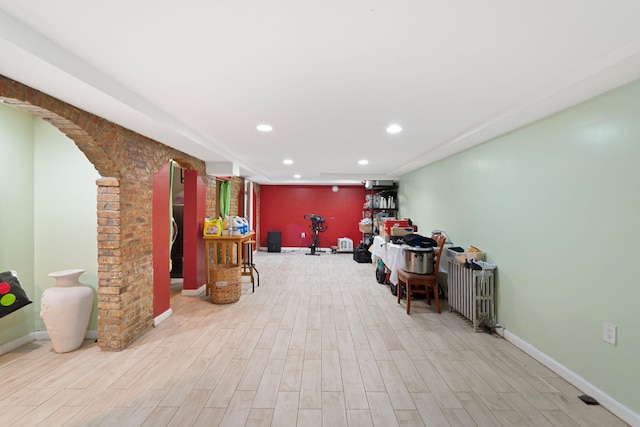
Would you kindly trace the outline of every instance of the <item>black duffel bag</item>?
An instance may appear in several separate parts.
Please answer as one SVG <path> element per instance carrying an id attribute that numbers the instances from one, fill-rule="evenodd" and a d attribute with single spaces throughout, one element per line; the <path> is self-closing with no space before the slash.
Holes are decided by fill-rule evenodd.
<path id="1" fill-rule="evenodd" d="M 353 256 L 354 261 L 358 262 L 359 263 L 370 263 L 372 262 L 371 257 L 371 255 L 366 246 L 362 244 L 360 244 L 354 249 Z"/>
<path id="2" fill-rule="evenodd" d="M 402 237 L 404 243 L 410 246 L 415 247 L 422 248 L 437 247 L 437 243 L 433 238 L 423 236 L 419 234 L 414 233 L 410 233 Z"/>

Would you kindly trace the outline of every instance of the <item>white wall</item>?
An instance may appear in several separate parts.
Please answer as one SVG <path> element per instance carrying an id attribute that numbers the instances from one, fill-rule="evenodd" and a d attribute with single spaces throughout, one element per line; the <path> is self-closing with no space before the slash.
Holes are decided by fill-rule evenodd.
<path id="1" fill-rule="evenodd" d="M 498 265 L 498 320 L 501 325 L 635 412 L 640 414 L 640 368 L 640 322 L 637 315 L 640 298 L 640 276 L 636 268 L 640 254 L 640 82 L 635 82 L 484 144 L 411 173 L 401 179 L 399 198 L 403 216 L 411 217 L 421 230 L 443 229 L 457 246 L 474 245 L 486 251 L 490 261 Z M 602 340 L 603 321 L 618 325 L 618 343 L 615 347 Z"/>
<path id="2" fill-rule="evenodd" d="M 34 179 L 33 174 L 33 117 L 0 103 L 0 158 L 2 166 L 0 168 L 0 270 L 16 270 L 22 286 L 30 299 L 34 301 L 34 277 L 33 273 L 34 253 L 33 208 Z M 34 331 L 35 304 L 30 304 L 0 319 L 0 345 L 19 339 Z"/>
<path id="3" fill-rule="evenodd" d="M 71 140 L 50 124 L 31 115 L 0 104 L 0 158 L 2 162 L 0 173 L 0 270 L 17 270 L 22 285 L 33 303 L 5 317 L 0 319 L 0 348 L 4 348 L 13 341 L 22 341 L 36 331 L 44 331 L 45 327 L 39 315 L 41 293 L 56 282 L 47 275 L 53 271 L 75 268 L 82 268 L 86 270 L 79 280 L 97 290 L 97 257 L 96 180 L 100 177 L 93 166 Z M 97 298 L 96 297 L 89 330 L 97 330 Z"/>
<path id="4" fill-rule="evenodd" d="M 77 147 L 74 142 L 56 128 L 43 120 L 37 119 L 34 126 L 35 151 L 34 155 L 35 199 L 34 209 L 35 251 L 35 302 L 39 308 L 41 294 L 45 289 L 54 285 L 55 280 L 47 276 L 50 272 L 78 268 L 87 270 L 80 278 L 81 282 L 94 288 L 94 305 L 89 330 L 97 330 L 97 218 L 96 214 L 97 198 L 97 190 L 96 181 L 100 176 L 86 157 Z M 36 330 L 46 330 L 42 321 L 38 315 L 35 324 Z"/>

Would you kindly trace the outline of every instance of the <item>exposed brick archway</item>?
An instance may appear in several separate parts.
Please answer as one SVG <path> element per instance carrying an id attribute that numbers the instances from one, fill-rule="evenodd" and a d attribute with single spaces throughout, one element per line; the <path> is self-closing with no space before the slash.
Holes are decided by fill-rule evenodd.
<path id="1" fill-rule="evenodd" d="M 59 129 L 71 139 L 85 155 L 102 177 L 97 182 L 97 234 L 98 256 L 98 342 L 101 348 L 107 350 L 121 350 L 153 326 L 153 252 L 151 220 L 152 216 L 152 177 L 168 160 L 175 159 L 184 169 L 197 170 L 204 179 L 207 195 L 207 215 L 213 214 L 215 204 L 209 201 L 215 199 L 215 181 L 207 177 L 204 162 L 200 160 L 131 131 L 8 78 L 0 75 L 0 98 L 6 104 L 44 119 Z"/>
<path id="2" fill-rule="evenodd" d="M 94 166 L 101 176 L 108 176 L 118 178 L 122 175 L 115 164 L 103 150 L 100 144 L 94 139 L 90 133 L 72 121 L 43 108 L 31 104 L 27 102 L 2 96 L 3 103 L 25 112 L 29 113 L 50 123 L 64 133 L 68 137 L 75 142 L 76 146 L 80 149 Z M 0 93 L 4 94 L 3 88 L 0 87 Z"/>

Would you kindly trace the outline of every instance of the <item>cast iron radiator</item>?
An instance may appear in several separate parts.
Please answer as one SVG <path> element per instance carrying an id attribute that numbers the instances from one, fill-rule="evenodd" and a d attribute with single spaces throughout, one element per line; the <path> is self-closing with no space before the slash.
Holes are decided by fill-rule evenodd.
<path id="1" fill-rule="evenodd" d="M 447 281 L 448 287 L 448 302 L 451 310 L 456 311 L 465 317 L 473 323 L 474 331 L 482 330 L 482 327 L 491 327 L 495 326 L 495 289 L 494 270 L 473 270 L 469 268 L 465 268 L 462 264 L 449 260 Z"/>

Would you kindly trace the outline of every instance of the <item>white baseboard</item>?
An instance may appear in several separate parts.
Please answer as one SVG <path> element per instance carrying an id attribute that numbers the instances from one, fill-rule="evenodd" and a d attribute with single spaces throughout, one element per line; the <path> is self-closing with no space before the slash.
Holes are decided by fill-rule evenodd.
<path id="1" fill-rule="evenodd" d="M 181 295 L 186 296 L 198 296 L 203 295 L 206 289 L 206 285 L 204 284 L 198 288 L 194 290 L 182 290 Z"/>
<path id="2" fill-rule="evenodd" d="M 281 250 L 278 252 L 272 252 L 275 253 L 297 252 L 299 251 L 310 251 L 310 249 L 307 245 L 303 247 L 281 247 Z M 318 247 L 317 249 L 316 247 L 316 252 L 320 253 L 322 252 L 331 254 L 331 248 L 329 247 Z M 258 249 L 258 251 L 263 252 L 268 252 L 268 247 L 262 247 Z"/>
<path id="3" fill-rule="evenodd" d="M 50 340 L 50 337 L 46 331 L 39 330 L 34 332 L 34 340 L 39 341 L 46 341 Z"/>
<path id="4" fill-rule="evenodd" d="M 577 374 L 512 333 L 505 329 L 500 328 L 497 332 L 507 340 L 570 383 L 584 393 L 593 397 L 604 407 L 618 417 L 632 426 L 640 426 L 640 414 L 636 413 L 593 385 Z"/>
<path id="5" fill-rule="evenodd" d="M 17 349 L 34 341 L 49 341 L 50 337 L 46 331 L 34 331 L 34 332 L 4 344 L 0 345 L 0 355 L 8 353 Z M 96 340 L 98 337 L 98 330 L 88 330 L 86 334 L 85 339 Z"/>
<path id="6" fill-rule="evenodd" d="M 170 308 L 158 316 L 154 318 L 154 321 L 153 326 L 156 327 L 171 316 L 172 314 L 172 309 Z"/>
<path id="7" fill-rule="evenodd" d="M 0 355 L 8 353 L 34 341 L 35 340 L 35 336 L 34 332 L 24 336 L 6 343 L 1 345 L 0 346 Z"/>
<path id="8" fill-rule="evenodd" d="M 41 331 L 36 331 L 32 334 L 34 334 L 34 340 L 39 341 L 50 340 L 50 336 L 49 336 L 47 331 L 45 329 L 44 331 L 40 330 Z M 90 340 L 96 340 L 98 337 L 98 331 L 96 330 L 88 330 L 85 335 L 85 339 Z"/>

